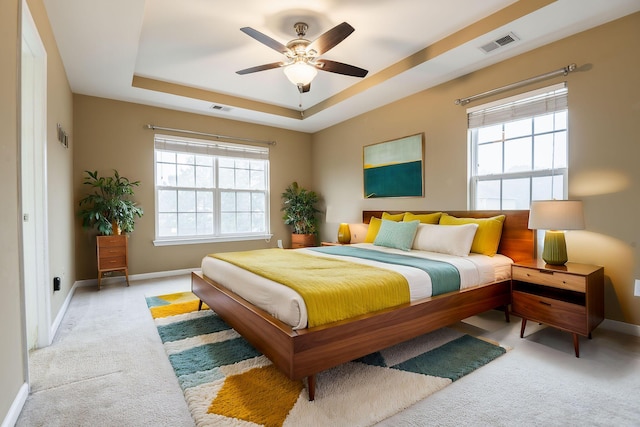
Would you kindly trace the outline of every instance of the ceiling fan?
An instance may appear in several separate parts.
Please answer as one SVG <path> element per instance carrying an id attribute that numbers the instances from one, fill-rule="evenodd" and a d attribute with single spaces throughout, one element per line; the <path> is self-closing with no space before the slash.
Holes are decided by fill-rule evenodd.
<path id="1" fill-rule="evenodd" d="M 344 63 L 318 58 L 341 42 L 355 30 L 352 26 L 345 22 L 338 25 L 329 30 L 312 42 L 304 38 L 309 25 L 303 22 L 299 22 L 294 25 L 298 38 L 291 40 L 285 45 L 250 27 L 242 27 L 241 31 L 267 46 L 285 55 L 287 59 L 285 62 L 276 62 L 257 66 L 237 71 L 241 75 L 282 67 L 286 76 L 293 84 L 297 86 L 300 93 L 309 92 L 311 82 L 319 70 L 362 78 L 367 75 L 368 70 Z"/>

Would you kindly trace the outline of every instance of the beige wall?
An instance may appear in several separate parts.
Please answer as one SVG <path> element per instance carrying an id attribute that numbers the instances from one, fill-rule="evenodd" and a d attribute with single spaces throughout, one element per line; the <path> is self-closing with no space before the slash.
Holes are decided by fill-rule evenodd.
<path id="1" fill-rule="evenodd" d="M 0 228 L 0 281 L 2 288 L 2 298 L 0 298 L 0 340 L 2 344 L 0 355 L 0 420 L 4 419 L 20 388 L 26 380 L 24 369 L 24 348 L 22 319 L 21 278 L 19 267 L 19 241 L 18 228 L 19 224 L 18 163 L 18 102 L 17 98 L 18 84 L 18 34 L 19 0 L 0 1 L 0 50 L 2 57 L 0 64 L 0 129 L 3 129 L 0 145 L 0 181 L 2 188 L 3 207 L 0 211 L 0 222 L 5 225 Z"/>
<path id="2" fill-rule="evenodd" d="M 52 322 L 57 316 L 75 281 L 75 263 L 73 193 L 73 154 L 74 148 L 73 121 L 73 97 L 45 9 L 41 0 L 28 0 L 30 10 L 47 53 L 47 139 L 46 144 L 47 190 L 48 194 L 47 203 L 49 270 L 50 275 L 45 286 L 50 295 Z M 69 148 L 65 148 L 57 139 L 57 124 L 60 124 L 69 137 Z M 56 276 L 61 278 L 61 290 L 53 293 L 53 280 Z"/>
<path id="3" fill-rule="evenodd" d="M 122 176 L 141 181 L 141 185 L 135 190 L 135 200 L 144 210 L 144 216 L 136 222 L 136 227 L 129 240 L 129 274 L 135 274 L 168 271 L 198 267 L 203 256 L 207 253 L 275 247 L 277 239 L 282 239 L 286 246 L 290 241 L 290 230 L 282 223 L 280 210 L 281 204 L 280 194 L 295 179 L 302 185 L 307 186 L 311 183 L 310 151 L 310 135 L 276 128 L 234 121 L 81 95 L 74 95 L 74 163 L 75 207 L 86 191 L 82 184 L 85 170 L 97 170 L 102 174 L 110 173 L 112 169 L 117 169 Z M 154 246 L 154 175 L 153 144 L 154 132 L 143 127 L 150 122 L 158 126 L 264 140 L 274 140 L 278 143 L 270 148 L 270 183 L 271 187 L 270 210 L 273 237 L 270 242 L 258 241 L 181 245 L 177 246 Z M 95 278 L 95 232 L 82 229 L 80 221 L 76 219 L 77 279 Z"/>
<path id="4" fill-rule="evenodd" d="M 3 137 L 0 143 L 0 177 L 3 207 L 0 211 L 1 222 L 6 225 L 0 231 L 0 281 L 3 285 L 3 297 L 0 301 L 0 340 L 4 343 L 0 357 L 0 419 L 4 419 L 10 406 L 16 398 L 19 388 L 26 380 L 26 372 L 23 335 L 23 308 L 20 260 L 21 245 L 18 231 L 22 224 L 21 218 L 19 166 L 20 162 L 19 139 L 19 74 L 18 61 L 21 38 L 18 25 L 20 14 L 20 0 L 9 0 L 0 3 L 0 50 L 3 56 L 0 66 L 0 126 L 3 130 Z M 49 263 L 50 275 L 41 286 L 42 291 L 50 293 L 52 323 L 58 314 L 75 281 L 74 238 L 72 196 L 72 149 L 64 149 L 56 139 L 56 124 L 60 123 L 69 133 L 72 128 L 72 96 L 44 7 L 41 0 L 28 0 L 29 8 L 47 53 L 47 110 L 46 161 L 49 195 L 47 208 L 49 225 Z M 54 293 L 52 289 L 52 279 L 55 275 L 62 277 L 62 290 Z"/>
<path id="5" fill-rule="evenodd" d="M 466 109 L 452 103 L 457 99 L 561 68 L 573 62 L 587 69 L 519 90 L 524 91 L 566 80 L 569 90 L 569 197 L 584 200 L 587 230 L 566 233 L 570 261 L 596 264 L 605 266 L 606 284 L 606 318 L 640 325 L 640 298 L 633 296 L 633 280 L 640 277 L 640 226 L 637 218 L 640 211 L 640 168 L 636 165 L 640 155 L 640 143 L 636 127 L 640 120 L 640 85 L 637 78 L 640 65 L 640 12 L 625 18 L 557 42 L 422 92 L 319 132 L 313 136 L 313 181 L 315 189 L 323 195 L 328 206 L 344 221 L 357 221 L 362 209 L 450 210 L 467 208 L 467 160 Z M 425 134 L 425 197 L 404 199 L 362 199 L 362 146 L 421 132 Z M 322 234 L 324 239 L 335 240 L 337 224 L 326 224 Z M 472 106 L 519 92 L 514 91 L 470 104 Z"/>

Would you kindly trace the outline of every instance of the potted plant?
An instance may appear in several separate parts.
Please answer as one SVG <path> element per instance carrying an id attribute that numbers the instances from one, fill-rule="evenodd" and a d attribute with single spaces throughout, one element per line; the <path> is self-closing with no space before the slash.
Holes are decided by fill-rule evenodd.
<path id="1" fill-rule="evenodd" d="M 292 248 L 312 246 L 316 246 L 316 237 L 318 230 L 318 221 L 316 215 L 319 211 L 315 206 L 318 201 L 318 195 L 314 192 L 300 187 L 297 182 L 292 182 L 282 194 L 283 204 L 281 209 L 284 213 L 283 216 L 284 224 L 292 226 Z"/>
<path id="2" fill-rule="evenodd" d="M 102 235 L 120 234 L 120 232 L 129 233 L 133 231 L 135 219 L 143 216 L 143 209 L 137 206 L 135 202 L 129 198 L 134 195 L 133 187 L 139 186 L 139 181 L 131 181 L 127 178 L 119 175 L 118 171 L 114 170 L 114 176 L 100 177 L 97 171 L 85 171 L 86 175 L 83 184 L 91 187 L 93 192 L 81 199 L 79 204 L 82 209 L 78 212 L 83 222 L 83 227 L 88 228 L 95 227 Z"/>

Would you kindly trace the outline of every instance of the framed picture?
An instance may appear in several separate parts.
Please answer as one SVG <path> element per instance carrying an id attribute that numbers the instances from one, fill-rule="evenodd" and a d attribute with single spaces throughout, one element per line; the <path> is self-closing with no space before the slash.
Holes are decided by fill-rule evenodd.
<path id="1" fill-rule="evenodd" d="M 403 197 L 423 197 L 423 141 L 424 133 L 418 134 L 380 143 L 370 145 L 363 147 L 363 160 L 364 198 Z"/>

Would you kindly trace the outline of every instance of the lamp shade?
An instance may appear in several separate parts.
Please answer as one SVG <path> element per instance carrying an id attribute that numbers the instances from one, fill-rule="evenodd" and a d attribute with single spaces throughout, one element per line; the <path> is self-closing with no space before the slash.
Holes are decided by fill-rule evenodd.
<path id="1" fill-rule="evenodd" d="M 299 86 L 301 85 L 304 86 L 308 85 L 314 79 L 317 74 L 317 69 L 303 61 L 297 61 L 292 64 L 285 67 L 284 72 L 287 77 L 294 85 Z"/>
<path id="2" fill-rule="evenodd" d="M 583 208 L 582 201 L 562 200 L 548 200 L 546 201 L 531 201 L 528 229 L 554 230 L 579 230 L 585 228 Z"/>

